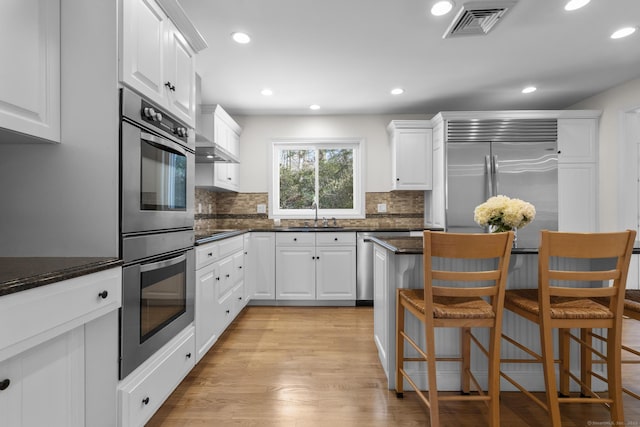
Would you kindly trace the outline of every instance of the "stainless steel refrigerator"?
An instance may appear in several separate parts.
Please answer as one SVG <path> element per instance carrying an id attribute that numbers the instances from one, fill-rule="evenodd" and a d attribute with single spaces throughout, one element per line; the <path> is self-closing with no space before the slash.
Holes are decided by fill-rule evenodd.
<path id="1" fill-rule="evenodd" d="M 474 222 L 474 208 L 496 194 L 524 200 L 535 205 L 536 216 L 533 222 L 517 231 L 517 247 L 537 247 L 539 243 L 539 231 L 543 229 L 558 230 L 557 121 L 532 120 L 504 121 L 469 121 L 448 123 L 446 141 L 446 229 L 451 232 L 482 232 L 483 228 Z"/>

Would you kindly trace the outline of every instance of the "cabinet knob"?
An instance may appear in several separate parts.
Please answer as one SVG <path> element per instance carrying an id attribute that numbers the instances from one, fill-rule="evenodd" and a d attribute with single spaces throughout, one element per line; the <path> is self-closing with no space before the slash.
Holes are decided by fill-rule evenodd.
<path id="1" fill-rule="evenodd" d="M 211 253 L 210 251 L 207 255 L 208 257 L 212 257 L 213 255 L 212 251 Z"/>
<path id="2" fill-rule="evenodd" d="M 400 181 L 400 178 L 396 178 L 396 181 Z"/>
<path id="3" fill-rule="evenodd" d="M 191 353 L 187 353 L 186 356 L 187 359 L 190 359 L 191 357 Z"/>
<path id="4" fill-rule="evenodd" d="M 240 269 L 244 268 L 242 266 L 238 266 L 239 270 Z"/>
<path id="5" fill-rule="evenodd" d="M 230 274 L 227 274 L 225 275 L 227 279 L 228 278 L 230 277 Z"/>
<path id="6" fill-rule="evenodd" d="M 242 300 L 242 297 L 240 296 L 239 295 L 238 300 Z"/>
<path id="7" fill-rule="evenodd" d="M 106 290 L 104 290 L 98 294 L 99 297 L 103 299 L 106 299 L 108 295 L 108 291 Z"/>
<path id="8" fill-rule="evenodd" d="M 335 239 L 334 237 L 334 241 L 338 241 L 338 240 L 337 236 Z"/>
<path id="9" fill-rule="evenodd" d="M 220 277 L 216 277 L 216 280 L 219 281 L 220 279 Z"/>
<path id="10" fill-rule="evenodd" d="M 145 397 L 142 401 L 142 402 L 144 405 L 148 405 L 150 401 L 149 397 Z"/>
<path id="11" fill-rule="evenodd" d="M 5 379 L 1 381 L 0 382 L 0 391 L 6 390 L 9 387 L 10 383 L 10 379 Z"/>
<path id="12" fill-rule="evenodd" d="M 297 241 L 297 238 L 294 238 L 293 241 Z"/>
<path id="13" fill-rule="evenodd" d="M 230 310 L 226 310 L 226 314 L 230 314 Z"/>

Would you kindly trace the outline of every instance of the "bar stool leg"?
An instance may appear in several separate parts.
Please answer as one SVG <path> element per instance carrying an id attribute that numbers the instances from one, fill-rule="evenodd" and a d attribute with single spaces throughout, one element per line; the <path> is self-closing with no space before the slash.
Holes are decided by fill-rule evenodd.
<path id="1" fill-rule="evenodd" d="M 546 389 L 548 411 L 551 419 L 551 425 L 554 427 L 561 427 L 561 419 L 557 392 L 554 361 L 553 346 L 553 336 L 551 328 L 546 328 L 544 325 L 544 320 L 540 324 L 540 330 L 542 353 L 543 362 L 544 378 Z"/>
<path id="2" fill-rule="evenodd" d="M 559 395 L 563 397 L 569 397 L 569 385 L 570 379 L 569 375 L 570 365 L 570 337 L 569 339 L 570 329 L 561 328 L 558 330 L 559 352 L 559 357 L 560 361 L 559 368 Z"/>
<path id="3" fill-rule="evenodd" d="M 396 397 L 403 397 L 403 388 L 404 378 L 401 372 L 404 367 L 404 339 L 400 332 L 404 332 L 405 318 L 405 312 L 404 307 L 400 301 L 399 289 L 396 292 L 396 332 L 397 330 L 396 339 L 396 377 L 395 381 Z"/>
<path id="4" fill-rule="evenodd" d="M 607 374 L 609 389 L 609 397 L 613 399 L 610 409 L 612 421 L 614 425 L 624 425 L 624 418 L 622 390 L 621 365 L 621 328 L 615 328 L 608 329 L 607 344 Z"/>
<path id="5" fill-rule="evenodd" d="M 430 421 L 432 427 L 439 427 L 439 407 L 437 383 L 436 366 L 435 337 L 434 333 L 435 329 L 433 323 L 433 319 L 425 321 L 425 327 L 426 353 L 428 357 L 427 363 L 428 375 L 428 391 L 430 411 Z"/>
<path id="6" fill-rule="evenodd" d="M 462 360 L 461 369 L 461 393 L 466 395 L 470 393 L 470 377 L 469 373 L 470 367 L 471 341 L 470 335 L 471 331 L 470 328 L 460 328 L 461 348 L 461 356 Z"/>
<path id="7" fill-rule="evenodd" d="M 581 346 L 580 359 L 581 382 L 585 385 L 581 387 L 581 396 L 584 397 L 590 395 L 590 391 L 592 382 L 592 378 L 591 374 L 593 365 L 593 354 L 589 347 L 593 344 L 591 334 L 590 336 L 591 329 L 582 328 L 580 331 L 581 340 L 588 344 Z"/>
<path id="8" fill-rule="evenodd" d="M 490 329 L 489 358 L 488 386 L 489 390 L 488 393 L 490 397 L 489 412 L 489 418 L 490 426 L 499 427 L 500 425 L 500 357 L 499 353 L 501 334 L 496 333 L 495 327 Z"/>

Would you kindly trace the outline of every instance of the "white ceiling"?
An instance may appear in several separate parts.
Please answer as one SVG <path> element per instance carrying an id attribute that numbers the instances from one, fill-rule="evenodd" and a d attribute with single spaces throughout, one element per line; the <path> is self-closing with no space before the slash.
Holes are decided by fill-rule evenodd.
<path id="1" fill-rule="evenodd" d="M 539 109 L 561 109 L 618 84 L 640 76 L 640 31 L 624 39 L 613 40 L 608 37 L 619 27 L 640 25 L 640 0 L 592 0 L 585 8 L 567 13 L 563 7 L 567 0 L 519 0 L 502 21 L 487 35 L 442 39 L 443 35 L 463 3 L 482 0 L 457 1 L 453 11 L 444 17 L 434 17 L 428 12 L 434 0 L 180 0 L 182 7 L 209 44 L 197 57 L 197 70 L 202 79 L 202 104 L 222 104 L 230 114 L 362 114 L 433 113 L 456 110 Z M 233 31 L 245 31 L 253 37 L 250 44 L 238 45 L 229 38 Z M 520 90 L 528 85 L 538 86 L 537 92 L 524 96 Z M 393 97 L 389 92 L 394 87 L 404 87 L 405 94 Z M 265 87 L 271 88 L 275 94 L 267 98 L 259 93 Z M 309 111 L 309 104 L 320 104 L 321 110 Z"/>

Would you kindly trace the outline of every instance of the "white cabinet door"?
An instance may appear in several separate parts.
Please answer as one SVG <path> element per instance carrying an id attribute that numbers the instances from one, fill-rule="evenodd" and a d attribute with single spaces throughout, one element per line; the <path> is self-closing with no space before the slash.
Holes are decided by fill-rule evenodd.
<path id="1" fill-rule="evenodd" d="M 387 329 L 390 315 L 393 315 L 387 311 L 388 303 L 387 299 L 389 283 L 388 277 L 389 263 L 387 251 L 377 245 L 374 245 L 373 255 L 374 281 L 374 339 L 383 368 L 388 378 L 388 356 L 387 352 L 388 344 L 388 338 Z"/>
<path id="2" fill-rule="evenodd" d="M 316 291 L 318 300 L 356 300 L 356 247 L 343 246 L 316 247 Z"/>
<path id="3" fill-rule="evenodd" d="M 197 271 L 196 270 L 195 321 L 196 363 L 202 358 L 217 340 L 219 336 L 217 332 L 219 328 L 216 328 L 216 320 L 215 313 L 218 303 L 216 299 L 216 287 L 219 277 L 219 268 L 218 263 L 213 263 Z"/>
<path id="4" fill-rule="evenodd" d="M 0 127 L 60 143 L 60 0 L 5 0 L 0 3 L 0 54 L 4 62 L 0 69 Z"/>
<path id="5" fill-rule="evenodd" d="M 171 110 L 191 127 L 195 127 L 195 55 L 190 48 L 182 35 L 175 27 L 171 21 L 167 21 L 167 26 L 166 39 L 168 43 L 166 50 L 166 82 L 165 89 Z"/>
<path id="6" fill-rule="evenodd" d="M 122 25 L 120 53 L 121 69 L 121 80 L 125 83 L 161 106 L 165 105 L 166 94 L 164 57 L 165 45 L 164 36 L 169 20 L 154 0 L 128 0 L 123 2 Z"/>
<path id="7" fill-rule="evenodd" d="M 432 129 L 416 124 L 413 128 L 409 121 L 392 121 L 389 127 L 391 135 L 392 163 L 392 190 L 430 190 L 432 186 Z M 422 124 L 425 121 L 418 121 Z"/>
<path id="8" fill-rule="evenodd" d="M 596 162 L 597 158 L 597 119 L 588 118 L 584 119 L 558 119 L 558 148 L 559 152 L 558 159 L 559 163 L 565 163 L 569 162 L 574 163 Z"/>
<path id="9" fill-rule="evenodd" d="M 276 247 L 276 298 L 280 300 L 312 300 L 316 299 L 315 272 L 316 265 L 315 252 L 315 247 L 285 247 Z"/>
<path id="10" fill-rule="evenodd" d="M 264 300 L 275 300 L 275 233 L 271 232 L 252 232 L 250 238 L 250 244 L 247 253 L 247 257 L 248 261 L 245 273 L 245 285 L 247 289 L 247 293 L 251 295 L 251 299 Z"/>
<path id="11" fill-rule="evenodd" d="M 558 168 L 558 222 L 559 230 L 570 232 L 593 232 L 598 231 L 597 218 L 597 172 L 595 163 L 559 163 Z"/>
<path id="12" fill-rule="evenodd" d="M 0 381 L 10 380 L 8 387 L 0 392 L 0 426 L 32 427 L 51 426 L 80 427 L 85 425 L 84 406 L 85 402 L 84 351 L 84 327 L 80 326 L 68 332 L 43 343 L 10 359 L 0 362 Z"/>

